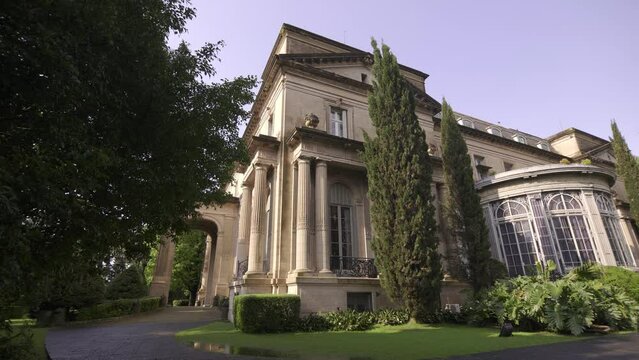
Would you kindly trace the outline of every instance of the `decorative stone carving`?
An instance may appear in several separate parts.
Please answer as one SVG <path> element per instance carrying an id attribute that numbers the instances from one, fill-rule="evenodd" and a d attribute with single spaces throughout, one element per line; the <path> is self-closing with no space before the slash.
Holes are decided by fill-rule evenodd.
<path id="1" fill-rule="evenodd" d="M 305 126 L 313 128 L 315 128 L 318 126 L 319 122 L 319 117 L 316 115 L 312 113 L 310 113 L 305 115 Z"/>

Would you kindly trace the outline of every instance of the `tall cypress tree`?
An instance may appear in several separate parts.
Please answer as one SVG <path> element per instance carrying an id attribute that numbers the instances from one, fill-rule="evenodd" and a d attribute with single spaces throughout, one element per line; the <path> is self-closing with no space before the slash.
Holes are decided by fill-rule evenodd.
<path id="1" fill-rule="evenodd" d="M 366 134 L 363 156 L 368 174 L 368 190 L 371 201 L 371 217 L 375 233 L 372 244 L 376 255 L 376 264 L 380 271 L 381 285 L 393 300 L 403 304 L 410 310 L 412 318 L 419 322 L 428 322 L 439 308 L 442 273 L 439 254 L 437 250 L 438 244 L 434 215 L 435 211 L 431 194 L 432 171 L 425 134 L 419 125 L 415 110 L 415 99 L 405 79 L 401 75 L 397 61 L 387 45 L 382 45 L 381 51 L 373 39 L 374 58 L 373 75 L 375 80 L 369 96 L 369 114 L 376 131 L 376 137 L 372 139 Z"/>
<path id="2" fill-rule="evenodd" d="M 631 214 L 632 218 L 637 222 L 639 222 L 639 164 L 636 159 L 631 153 L 625 140 L 621 134 L 615 121 L 611 121 L 611 126 L 613 135 L 612 144 L 613 149 L 616 160 L 616 173 L 623 179 L 627 195 L 629 199 Z"/>
<path id="3" fill-rule="evenodd" d="M 447 191 L 445 202 L 445 211 L 452 237 L 458 240 L 461 245 L 461 254 L 465 261 L 452 261 L 463 266 L 462 273 L 466 274 L 475 292 L 491 285 L 489 272 L 490 256 L 490 247 L 488 237 L 488 231 L 480 204 L 480 198 L 475 189 L 470 158 L 465 140 L 463 138 L 452 109 L 444 98 L 442 106 L 441 135 L 442 139 L 442 156 L 444 175 Z"/>

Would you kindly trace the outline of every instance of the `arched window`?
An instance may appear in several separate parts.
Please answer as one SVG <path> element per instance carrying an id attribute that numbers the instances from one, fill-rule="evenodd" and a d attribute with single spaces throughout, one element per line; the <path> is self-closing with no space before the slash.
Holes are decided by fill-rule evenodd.
<path id="1" fill-rule="evenodd" d="M 330 205 L 330 223 L 331 255 L 331 270 L 339 271 L 350 270 L 353 256 L 353 230 L 352 221 L 353 217 L 352 213 L 353 211 L 351 191 L 344 184 L 336 183 L 330 187 L 329 195 Z"/>
<path id="2" fill-rule="evenodd" d="M 579 193 L 547 193 L 544 198 L 547 207 L 551 215 L 551 222 L 560 253 L 559 258 L 562 263 L 561 265 L 564 270 L 579 266 L 587 262 L 596 262 L 597 258 L 594 248 L 594 244 L 590 235 L 588 224 L 583 211 L 581 203 L 578 198 Z"/>
<path id="3" fill-rule="evenodd" d="M 604 193 L 599 192 L 594 194 L 597 206 L 601 215 L 602 221 L 615 258 L 616 264 L 620 266 L 634 266 L 635 262 L 629 249 L 623 238 L 620 228 L 619 219 L 616 213 L 616 209 L 609 195 Z"/>
<path id="4" fill-rule="evenodd" d="M 464 126 L 472 128 L 475 128 L 474 124 L 471 120 L 463 118 L 462 119 L 461 117 L 457 119 L 458 124 Z"/>
<path id="5" fill-rule="evenodd" d="M 495 215 L 500 237 L 502 250 L 508 271 L 510 276 L 525 275 L 533 268 L 537 260 L 537 254 L 529 214 L 528 207 L 523 198 L 518 200 L 507 200 L 499 203 L 495 210 Z"/>

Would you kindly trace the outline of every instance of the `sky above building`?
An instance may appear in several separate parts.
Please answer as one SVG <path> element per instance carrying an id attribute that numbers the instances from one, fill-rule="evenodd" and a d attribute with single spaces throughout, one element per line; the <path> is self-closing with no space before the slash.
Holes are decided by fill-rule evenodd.
<path id="1" fill-rule="evenodd" d="M 547 137 L 569 127 L 574 127 L 605 139 L 610 138 L 610 119 L 615 119 L 634 154 L 639 154 L 639 1 L 604 0 L 598 1 L 583 0 L 487 1 L 462 0 L 444 1 L 312 1 L 220 1 L 192 0 L 198 16 L 188 24 L 188 33 L 169 39 L 173 47 L 182 39 L 196 49 L 206 42 L 225 41 L 226 45 L 220 54 L 221 62 L 216 65 L 218 79 L 261 74 L 282 24 L 287 23 L 369 52 L 371 36 L 388 44 L 400 63 L 427 73 L 426 91 L 440 102 L 444 95 L 455 111 L 542 137 Z"/>

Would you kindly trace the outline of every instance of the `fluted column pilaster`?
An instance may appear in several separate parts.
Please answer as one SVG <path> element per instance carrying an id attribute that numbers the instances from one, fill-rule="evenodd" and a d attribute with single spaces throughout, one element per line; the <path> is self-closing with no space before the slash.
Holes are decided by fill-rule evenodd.
<path id="1" fill-rule="evenodd" d="M 265 226 L 265 212 L 267 185 L 267 165 L 255 164 L 254 169 L 255 174 L 254 179 L 254 184 L 252 196 L 251 217 L 249 243 L 248 266 L 247 275 L 254 274 L 263 274 L 262 263 L 262 239 L 264 238 Z"/>
<path id="2" fill-rule="evenodd" d="M 249 251 L 249 241 L 251 221 L 251 195 L 252 187 L 248 185 L 242 185 L 242 193 L 240 201 L 240 209 L 239 224 L 236 254 L 236 263 L 242 261 L 247 260 Z"/>
<path id="3" fill-rule="evenodd" d="M 315 213 L 316 235 L 316 256 L 317 270 L 321 273 L 331 273 L 329 252 L 330 246 L 328 233 L 329 229 L 328 202 L 327 167 L 326 161 L 317 161 L 315 169 Z"/>
<path id="4" fill-rule="evenodd" d="M 301 158 L 297 160 L 298 168 L 297 201 L 297 217 L 296 240 L 296 265 L 295 272 L 299 273 L 310 272 L 308 244 L 309 242 L 309 203 L 311 186 L 310 163 L 310 159 Z"/>

